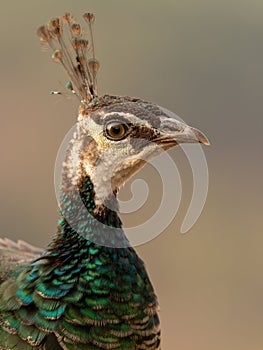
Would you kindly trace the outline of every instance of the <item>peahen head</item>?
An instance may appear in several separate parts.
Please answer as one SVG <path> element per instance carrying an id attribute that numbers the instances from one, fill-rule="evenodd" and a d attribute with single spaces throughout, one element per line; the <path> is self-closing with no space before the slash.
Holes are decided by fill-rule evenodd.
<path id="1" fill-rule="evenodd" d="M 152 103 L 126 97 L 105 96 L 98 100 L 97 106 L 90 109 L 83 109 L 80 113 L 78 122 L 79 126 L 75 135 L 74 144 L 78 143 L 80 147 L 74 150 L 79 154 L 74 154 L 73 159 L 79 158 L 77 175 L 81 177 L 89 176 L 94 186 L 96 197 L 96 204 L 104 204 L 112 195 L 117 193 L 120 187 L 136 172 L 143 167 L 145 163 L 166 150 L 181 143 L 198 143 L 209 144 L 207 138 L 198 130 L 168 116 L 162 108 Z"/>

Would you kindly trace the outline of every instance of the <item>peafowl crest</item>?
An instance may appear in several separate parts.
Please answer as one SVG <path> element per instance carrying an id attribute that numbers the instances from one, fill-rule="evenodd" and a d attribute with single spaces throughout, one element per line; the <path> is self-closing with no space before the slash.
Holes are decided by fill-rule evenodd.
<path id="1" fill-rule="evenodd" d="M 42 44 L 50 46 L 53 51 L 52 60 L 63 65 L 70 79 L 66 86 L 80 101 L 76 130 L 68 148 L 62 174 L 60 215 L 56 235 L 44 251 L 22 241 L 16 243 L 6 239 L 0 239 L 0 350 L 60 350 L 109 350 L 113 349 L 128 350 L 160 350 L 160 327 L 158 315 L 158 302 L 144 264 L 126 238 L 118 212 L 117 194 L 121 186 L 149 160 L 172 147 L 182 143 L 198 143 L 208 144 L 208 140 L 200 131 L 170 117 L 157 105 L 137 98 L 105 95 L 98 96 L 97 75 L 99 63 L 95 56 L 93 33 L 94 14 L 88 13 L 84 14 L 85 27 L 80 26 L 70 14 L 66 13 L 62 18 L 54 18 L 46 25 L 40 27 L 37 32 Z M 51 94 L 62 94 L 58 90 Z"/>

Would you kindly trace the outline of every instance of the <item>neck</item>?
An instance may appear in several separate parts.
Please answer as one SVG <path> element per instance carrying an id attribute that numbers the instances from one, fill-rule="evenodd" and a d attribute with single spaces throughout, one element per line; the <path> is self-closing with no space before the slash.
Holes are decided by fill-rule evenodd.
<path id="1" fill-rule="evenodd" d="M 96 204 L 96 196 L 93 183 L 88 175 L 82 177 L 77 186 L 72 186 L 67 177 L 63 183 L 60 207 L 60 217 L 58 225 L 59 239 L 70 240 L 74 237 L 78 237 L 78 239 L 84 239 L 99 245 L 117 248 L 129 247 L 129 243 L 122 229 L 122 223 L 117 213 L 118 207 L 117 199 L 114 194 L 106 200 L 104 204 Z"/>

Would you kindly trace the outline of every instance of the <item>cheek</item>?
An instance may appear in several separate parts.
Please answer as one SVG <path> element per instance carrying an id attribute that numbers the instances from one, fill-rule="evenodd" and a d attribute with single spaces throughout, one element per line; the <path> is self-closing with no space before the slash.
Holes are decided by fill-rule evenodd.
<path id="1" fill-rule="evenodd" d="M 111 148 L 111 142 L 106 138 L 102 135 L 98 135 L 98 137 L 94 138 L 99 148 L 101 148 L 101 150 L 106 150 Z"/>
<path id="2" fill-rule="evenodd" d="M 142 149 L 142 151 L 137 154 L 137 157 L 142 159 L 146 161 L 150 160 L 160 154 L 164 151 L 161 147 L 153 143 L 149 144 L 149 145 Z"/>
<path id="3" fill-rule="evenodd" d="M 119 160 L 120 161 L 124 158 L 126 158 L 134 154 L 133 150 L 130 143 L 126 140 L 116 141 L 110 141 L 108 140 L 102 143 L 101 144 L 101 148 L 103 152 L 113 159 Z"/>
<path id="4" fill-rule="evenodd" d="M 112 178 L 112 182 L 113 188 L 119 188 L 124 185 L 126 181 L 130 178 L 144 166 L 146 162 L 145 160 L 137 159 L 127 159 L 123 161 L 123 163 L 118 165 L 114 170 Z"/>

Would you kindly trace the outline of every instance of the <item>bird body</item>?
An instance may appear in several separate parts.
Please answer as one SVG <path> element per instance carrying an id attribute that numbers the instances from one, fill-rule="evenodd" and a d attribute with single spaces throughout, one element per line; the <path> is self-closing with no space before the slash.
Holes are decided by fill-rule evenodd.
<path id="1" fill-rule="evenodd" d="M 66 223 L 61 225 L 63 234 L 57 236 L 40 260 L 20 266 L 18 271 L 11 270 L 10 277 L 1 285 L 0 294 L 1 323 L 0 338 L 1 349 L 51 349 L 55 348 L 62 349 L 139 349 L 146 341 L 149 349 L 156 349 L 159 342 L 159 323 L 157 313 L 157 301 L 143 264 L 132 248 L 112 248 L 100 246 L 84 239 L 71 231 Z"/>
<path id="2" fill-rule="evenodd" d="M 68 84 L 73 93 L 77 93 L 81 100 L 77 125 L 63 164 L 60 207 L 60 215 L 57 232 L 53 240 L 43 252 L 21 241 L 15 243 L 5 239 L 0 240 L 0 350 L 16 349 L 21 350 L 84 350 L 121 349 L 136 350 L 160 350 L 160 331 L 158 313 L 158 302 L 143 262 L 138 256 L 126 237 L 118 213 L 117 192 L 122 185 L 150 159 L 181 142 L 194 142 L 209 143 L 204 135 L 199 131 L 171 118 L 157 105 L 139 99 L 106 95 L 101 97 L 97 97 L 96 74 L 98 63 L 93 56 L 92 61 L 82 60 L 83 49 L 87 44 L 81 39 L 75 37 L 81 34 L 79 25 L 67 13 L 61 20 L 54 18 L 49 26 L 43 27 L 39 30 L 41 38 L 53 48 L 53 41 L 59 41 L 61 51 L 56 50 L 53 56 L 63 64 L 75 84 Z M 72 63 L 71 54 L 65 47 L 62 37 L 61 23 L 70 24 L 70 30 L 74 35 L 73 46 L 76 63 Z M 84 18 L 90 26 L 94 19 L 93 15 L 85 13 Z"/>

